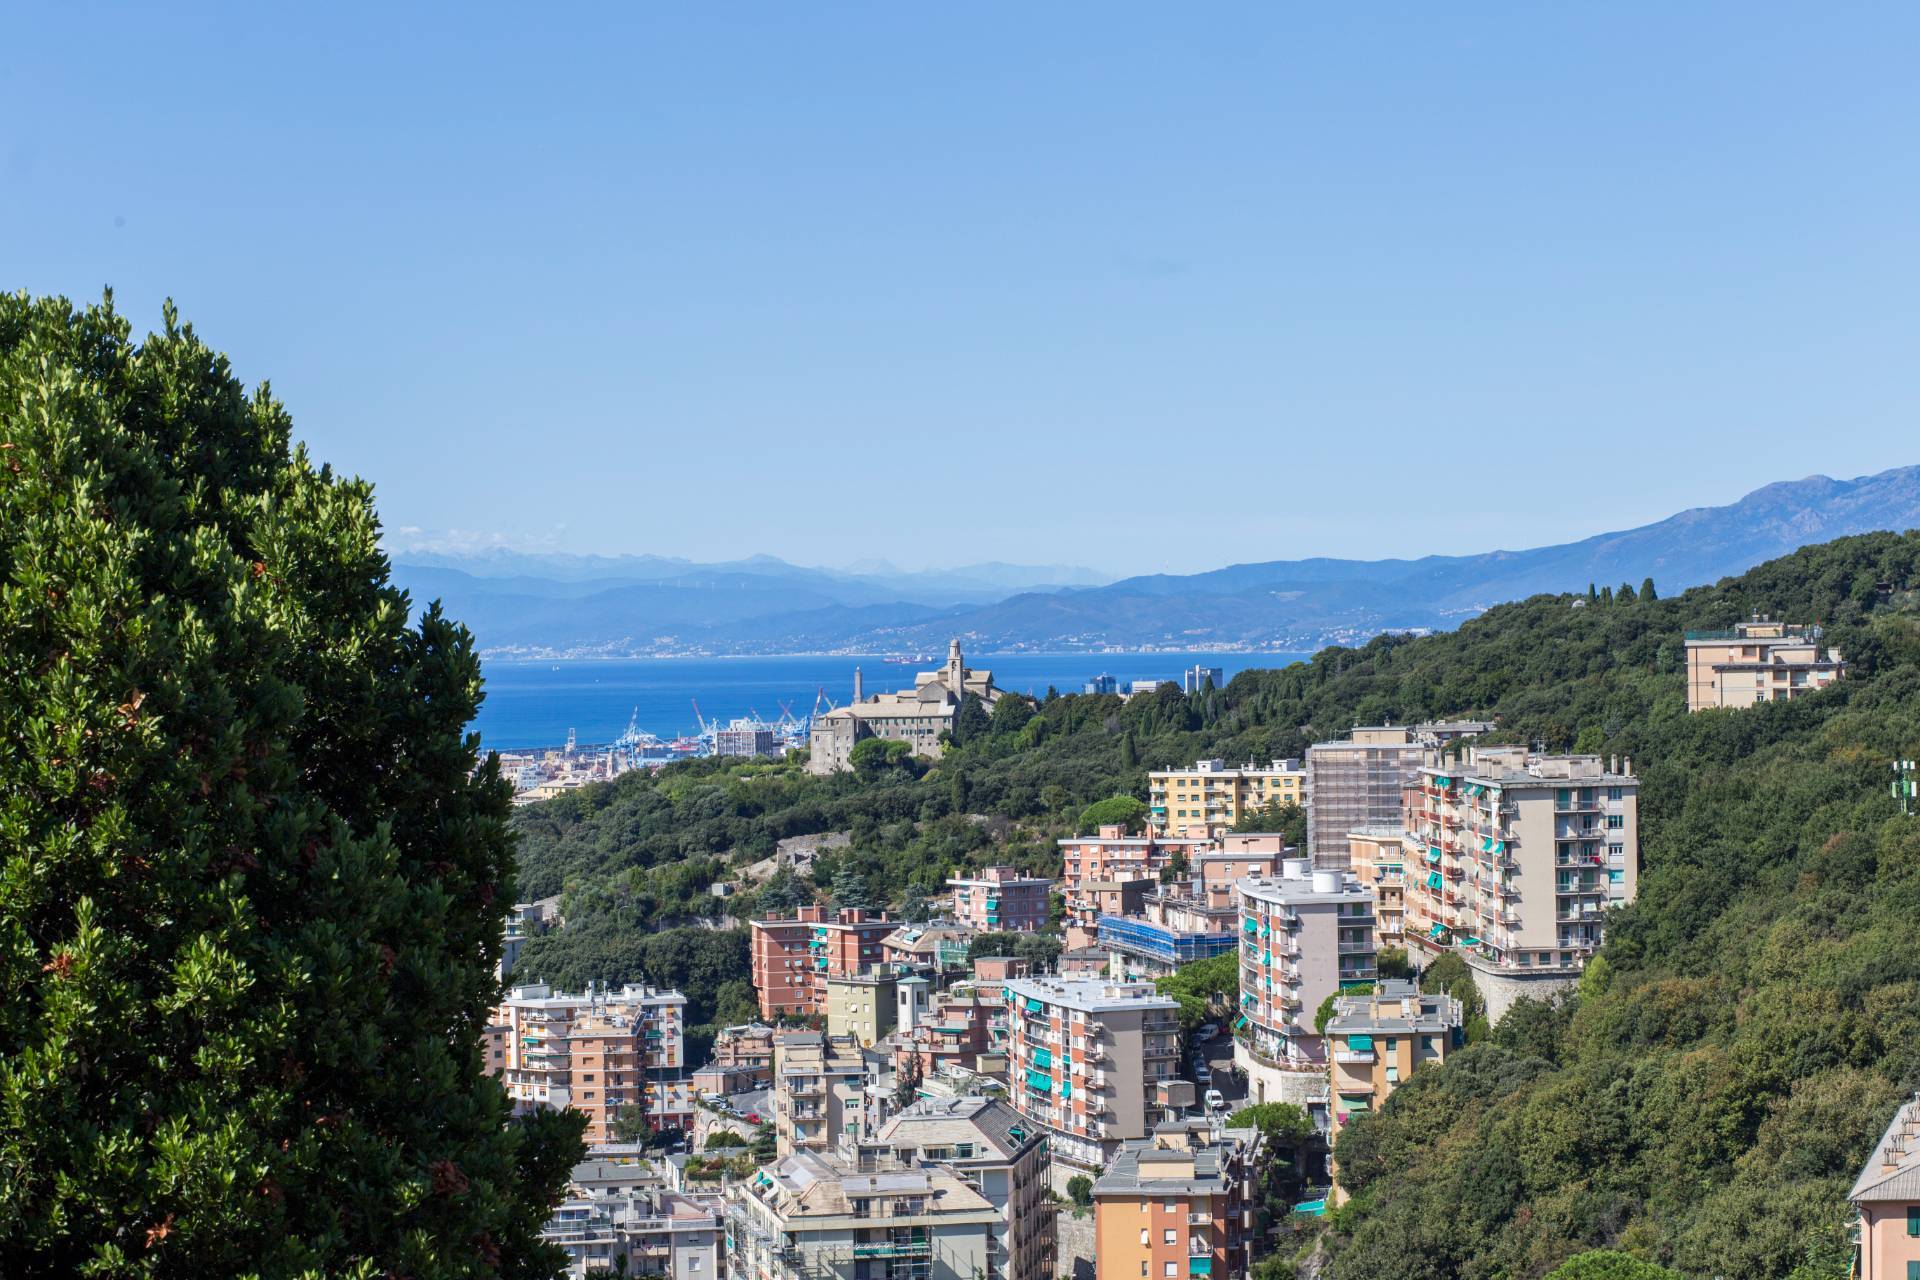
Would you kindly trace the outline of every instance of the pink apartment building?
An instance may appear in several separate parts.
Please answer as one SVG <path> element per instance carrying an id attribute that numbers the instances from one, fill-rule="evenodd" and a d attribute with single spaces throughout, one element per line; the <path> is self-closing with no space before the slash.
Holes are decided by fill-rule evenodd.
<path id="1" fill-rule="evenodd" d="M 1052 879 L 1022 876 L 1016 868 L 1009 866 L 990 866 L 978 877 L 949 879 L 947 883 L 952 892 L 952 913 L 957 922 L 964 926 L 987 932 L 1034 932 L 1046 928 L 1049 922 Z"/>

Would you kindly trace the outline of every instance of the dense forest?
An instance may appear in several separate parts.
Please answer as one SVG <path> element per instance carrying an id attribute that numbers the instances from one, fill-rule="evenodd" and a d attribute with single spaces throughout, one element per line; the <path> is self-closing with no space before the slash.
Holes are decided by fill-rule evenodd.
<path id="1" fill-rule="evenodd" d="M 1133 698 L 1050 696 L 1039 705 L 979 718 L 939 763 L 871 757 L 858 774 L 811 779 L 794 764 L 693 763 L 587 790 L 520 813 L 522 896 L 563 893 L 568 926 L 528 947 L 526 964 L 548 976 L 697 981 L 695 1017 L 733 1017 L 746 1007 L 744 931 L 700 927 L 709 884 L 769 855 L 780 837 L 843 830 L 851 843 L 819 855 L 807 880 L 778 874 L 731 909 L 818 898 L 916 911 L 949 873 L 997 861 L 1056 871 L 1054 838 L 1075 828 L 1088 804 L 1116 795 L 1144 796 L 1147 771 L 1215 755 L 1237 760 L 1293 755 L 1358 723 L 1476 714 L 1497 720 L 1500 739 L 1629 756 L 1642 777 L 1643 878 L 1639 902 L 1610 920 L 1610 942 L 1573 997 L 1554 1008 L 1526 1004 L 1445 1068 L 1424 1074 L 1344 1138 L 1341 1161 L 1359 1193 L 1312 1242 L 1338 1280 L 1539 1276 L 1579 1251 L 1613 1246 L 1694 1276 L 1844 1276 L 1844 1188 L 1900 1095 L 1920 1084 L 1920 820 L 1903 820 L 1889 794 L 1888 760 L 1920 748 L 1920 536 L 1879 533 L 1809 548 L 1716 585 L 1660 600 L 1649 583 L 1505 604 L 1445 635 L 1328 650 L 1286 669 L 1242 672 L 1224 689 Z M 1852 664 L 1849 680 L 1817 696 L 1738 712 L 1685 713 L 1682 632 L 1729 625 L 1755 611 L 1821 624 Z"/>

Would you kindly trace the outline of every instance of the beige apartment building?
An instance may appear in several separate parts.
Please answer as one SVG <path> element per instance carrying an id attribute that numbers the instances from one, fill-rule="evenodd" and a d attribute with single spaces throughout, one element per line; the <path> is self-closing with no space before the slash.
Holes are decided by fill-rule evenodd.
<path id="1" fill-rule="evenodd" d="M 1920 1275 L 1920 1094 L 1900 1105 L 1848 1194 L 1857 1214 L 1858 1280 L 1912 1280 Z"/>
<path id="2" fill-rule="evenodd" d="M 1206 1120 L 1185 1120 L 1160 1123 L 1150 1137 L 1126 1142 L 1094 1186 L 1095 1224 L 1095 1280 L 1161 1280 L 1202 1276 L 1236 1280 L 1249 1274 L 1259 1195 L 1253 1185 L 1261 1146 L 1257 1129 L 1216 1129 Z"/>
<path id="3" fill-rule="evenodd" d="M 1406 933 L 1411 945 L 1432 957 L 1457 951 L 1481 974 L 1491 1016 L 1497 1017 L 1525 985 L 1576 976 L 1602 941 L 1604 911 L 1632 901 L 1637 891 L 1638 853 L 1637 782 L 1630 763 L 1617 769 L 1596 756 L 1537 755 L 1521 747 L 1471 748 L 1464 762 L 1422 766 L 1419 786 L 1408 791 L 1406 854 Z"/>
<path id="4" fill-rule="evenodd" d="M 1388 980 L 1379 984 L 1376 993 L 1337 997 L 1327 1026 L 1330 1111 L 1327 1139 L 1330 1150 L 1354 1115 L 1377 1110 L 1397 1087 L 1427 1062 L 1440 1062 L 1464 1044 L 1462 1003 L 1449 996 L 1424 994 L 1410 981 Z M 1346 1198 L 1338 1188 L 1336 1167 L 1335 1201 Z"/>
<path id="5" fill-rule="evenodd" d="M 954 719 L 964 696 L 971 693 L 990 710 L 1003 693 L 993 685 L 990 671 L 965 668 L 959 640 L 952 640 L 946 664 L 938 670 L 918 672 L 913 688 L 865 697 L 861 673 L 856 668 L 853 701 L 813 720 L 810 733 L 808 771 L 820 775 L 852 769 L 851 752 L 858 742 L 873 738 L 907 742 L 914 754 L 937 759 L 944 749 L 942 735 L 951 735 Z"/>
<path id="6" fill-rule="evenodd" d="M 683 1128 L 691 1124 L 693 1105 L 684 1056 L 684 995 L 633 983 L 616 992 L 563 993 L 543 983 L 514 987 L 494 1011 L 488 1027 L 486 1072 L 500 1078 L 518 1113 L 543 1107 L 575 1109 L 587 1116 L 589 1144 L 610 1141 L 612 1119 L 625 1107 L 638 1107 L 654 1129 Z"/>
<path id="7" fill-rule="evenodd" d="M 1240 884 L 1241 1013 L 1235 1024 L 1235 1061 L 1249 1080 L 1249 1099 L 1256 1102 L 1300 1100 L 1282 1073 L 1308 1073 L 1324 1078 L 1324 1040 L 1313 1024 L 1320 1003 L 1344 988 L 1375 979 L 1374 898 L 1350 873 L 1315 869 L 1306 858 L 1286 860 L 1279 877 L 1247 879 Z"/>
<path id="8" fill-rule="evenodd" d="M 836 1146 L 844 1133 L 857 1137 L 865 1131 L 865 1062 L 859 1047 L 850 1040 L 832 1038 L 817 1032 L 787 1032 L 775 1036 L 772 1101 L 778 1154 L 784 1155 L 796 1151 L 826 1152 Z"/>
<path id="9" fill-rule="evenodd" d="M 1786 624 L 1758 614 L 1728 630 L 1688 631 L 1684 639 L 1689 712 L 1712 708 L 1746 708 L 1761 702 L 1787 700 L 1828 686 L 1843 676 L 1844 665 L 1838 653 L 1821 647 L 1821 628 Z"/>
<path id="10" fill-rule="evenodd" d="M 903 1167 L 892 1161 L 862 1162 L 836 1152 L 801 1151 L 785 1156 L 729 1189 L 725 1217 L 728 1276 L 733 1280 L 984 1280 L 994 1259 L 994 1238 L 1004 1221 L 1000 1210 L 958 1173 L 944 1166 Z"/>
<path id="11" fill-rule="evenodd" d="M 1207 835 L 1212 828 L 1231 827 L 1243 816 L 1275 802 L 1305 806 L 1306 774 L 1298 760 L 1282 759 L 1265 766 L 1252 763 L 1230 768 L 1223 759 L 1200 760 L 1191 768 L 1150 772 L 1149 829 L 1155 836 Z"/>
<path id="12" fill-rule="evenodd" d="M 1054 1163 L 1053 1180 L 1059 1191 L 1076 1172 L 1099 1173 L 1124 1140 L 1145 1137 L 1160 1114 L 1155 1092 L 1160 1082 L 1174 1078 L 1179 1048 L 1178 1002 L 1156 992 L 1152 984 L 1044 977 L 1011 980 L 1005 984 L 1009 1021 L 1009 1085 L 1015 1107 L 1028 1122 L 1045 1130 Z"/>
<path id="13" fill-rule="evenodd" d="M 1405 949 L 1405 865 L 1404 832 L 1397 824 L 1360 828 L 1348 833 L 1350 870 L 1361 885 L 1373 894 L 1375 903 L 1375 936 L 1378 949 Z"/>
<path id="14" fill-rule="evenodd" d="M 989 1254 L 982 1280 L 1052 1280 L 1054 1251 L 1053 1214 L 1047 1198 L 1047 1158 L 1043 1136 L 1032 1129 L 1006 1101 L 977 1096 L 951 1098 L 923 1098 L 898 1113 L 882 1129 L 877 1140 L 900 1164 L 910 1167 L 941 1167 L 958 1176 L 995 1208 L 1000 1218 L 990 1233 Z"/>

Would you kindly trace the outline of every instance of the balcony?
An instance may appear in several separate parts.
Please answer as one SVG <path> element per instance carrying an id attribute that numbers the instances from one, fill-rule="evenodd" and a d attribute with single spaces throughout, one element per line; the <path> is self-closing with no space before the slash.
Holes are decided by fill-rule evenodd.
<path id="1" fill-rule="evenodd" d="M 1335 1062 L 1343 1064 L 1371 1064 L 1376 1062 L 1376 1052 L 1369 1050 L 1337 1050 L 1334 1054 Z"/>

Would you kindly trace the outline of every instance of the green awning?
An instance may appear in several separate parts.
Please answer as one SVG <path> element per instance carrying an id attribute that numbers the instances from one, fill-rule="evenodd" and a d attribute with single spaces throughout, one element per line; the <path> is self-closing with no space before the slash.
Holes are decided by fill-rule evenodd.
<path id="1" fill-rule="evenodd" d="M 1035 1048 L 1032 1052 L 1032 1062 L 1037 1067 L 1050 1068 L 1053 1062 L 1050 1050 L 1043 1048 Z"/>
<path id="2" fill-rule="evenodd" d="M 1189 1256 L 1188 1275 L 1212 1275 L 1212 1258 L 1208 1256 Z"/>
<path id="3" fill-rule="evenodd" d="M 1035 998 L 1028 998 L 1025 1003 L 1027 1012 L 1034 1013 L 1042 1012 L 1045 1007 L 1042 1001 Z"/>
<path id="4" fill-rule="evenodd" d="M 1363 1034 L 1357 1034 L 1347 1036 L 1348 1046 L 1351 1050 L 1369 1052 L 1373 1050 L 1374 1046 L 1371 1035 Z"/>
<path id="5" fill-rule="evenodd" d="M 1438 863 L 1441 859 L 1442 855 L 1442 851 L 1439 846 L 1429 845 L 1425 854 L 1425 859 L 1430 863 Z"/>
<path id="6" fill-rule="evenodd" d="M 1426 883 L 1428 890 L 1441 890 L 1443 882 L 1441 874 L 1436 871 L 1429 872 Z"/>
<path id="7" fill-rule="evenodd" d="M 1257 932 L 1260 926 L 1258 920 L 1254 918 L 1246 918 L 1243 923 L 1244 927 L 1244 931 L 1250 934 Z"/>
<path id="8" fill-rule="evenodd" d="M 1029 1088 L 1038 1092 L 1051 1093 L 1053 1089 L 1053 1082 L 1050 1076 L 1044 1072 L 1029 1069 L 1026 1075 L 1026 1083 Z"/>
<path id="9" fill-rule="evenodd" d="M 1070 1081 L 1062 1081 L 1060 1087 L 1060 1095 L 1063 1100 L 1072 1098 L 1072 1087 Z"/>
<path id="10" fill-rule="evenodd" d="M 1465 786 L 1465 790 L 1468 795 L 1476 797 L 1484 793 L 1485 787 L 1481 784 L 1469 782 Z"/>
<path id="11" fill-rule="evenodd" d="M 1441 789 L 1445 789 L 1451 787 L 1454 781 L 1453 777 L 1442 775 L 1436 775 L 1434 779 L 1434 785 Z"/>
<path id="12" fill-rule="evenodd" d="M 1441 940 L 1447 931 L 1447 925 L 1437 923 L 1432 926 L 1429 937 L 1436 940 Z"/>
<path id="13" fill-rule="evenodd" d="M 1477 937 L 1470 936 L 1461 940 L 1461 945 L 1468 947 L 1476 947 L 1481 945 L 1481 940 Z"/>
<path id="14" fill-rule="evenodd" d="M 1341 1095 L 1339 1109 L 1351 1113 L 1362 1113 L 1370 1111 L 1370 1098 L 1357 1096 Z"/>
<path id="15" fill-rule="evenodd" d="M 1237 1018 L 1235 1025 L 1235 1029 L 1244 1029 L 1248 1024 L 1248 1019 L 1243 1015 Z M 1250 1003 L 1252 998 L 1250 995 L 1243 998 Z"/>

